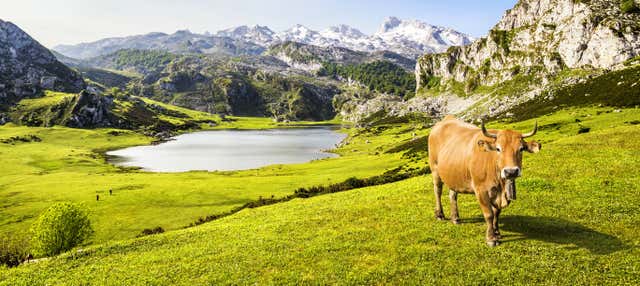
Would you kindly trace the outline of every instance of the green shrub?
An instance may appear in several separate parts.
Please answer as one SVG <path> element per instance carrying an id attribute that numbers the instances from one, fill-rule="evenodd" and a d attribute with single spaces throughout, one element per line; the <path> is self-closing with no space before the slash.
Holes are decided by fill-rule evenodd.
<path id="1" fill-rule="evenodd" d="M 151 229 L 145 229 L 136 237 L 141 237 L 151 235 L 163 233 L 166 231 L 161 227 L 159 225 L 158 227 Z"/>
<path id="2" fill-rule="evenodd" d="M 0 265 L 5 265 L 11 267 L 17 266 L 21 263 L 26 260 L 29 254 L 28 249 L 28 239 L 11 236 L 2 236 L 0 239 Z"/>
<path id="3" fill-rule="evenodd" d="M 621 7 L 622 12 L 627 13 L 639 13 L 640 11 L 640 7 L 636 4 L 634 0 L 622 0 L 620 4 L 620 9 Z"/>
<path id="4" fill-rule="evenodd" d="M 78 245 L 87 239 L 94 232 L 89 219 L 87 210 L 83 207 L 72 203 L 57 203 L 52 206 L 43 213 L 40 216 L 32 226 L 31 230 L 32 236 L 31 244 L 34 255 L 39 256 L 48 256 L 55 255 L 68 250 Z"/>

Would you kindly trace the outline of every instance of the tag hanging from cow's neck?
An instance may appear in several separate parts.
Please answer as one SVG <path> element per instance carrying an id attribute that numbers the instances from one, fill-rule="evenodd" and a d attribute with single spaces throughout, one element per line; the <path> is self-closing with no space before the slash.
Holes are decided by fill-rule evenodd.
<path id="1" fill-rule="evenodd" d="M 505 179 L 505 186 L 506 196 L 508 201 L 516 200 L 516 185 L 515 180 L 511 179 L 507 179 L 506 181 Z"/>

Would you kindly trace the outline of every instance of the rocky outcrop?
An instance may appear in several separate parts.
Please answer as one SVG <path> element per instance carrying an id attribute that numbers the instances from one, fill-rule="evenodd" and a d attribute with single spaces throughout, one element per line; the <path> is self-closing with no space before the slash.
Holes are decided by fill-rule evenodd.
<path id="1" fill-rule="evenodd" d="M 58 61 L 52 53 L 11 22 L 0 21 L 0 112 L 4 107 L 5 111 L 9 106 L 23 98 L 27 97 L 36 96 L 44 89 L 69 92 L 78 92 L 85 87 L 85 83 L 79 74 Z"/>
<path id="2" fill-rule="evenodd" d="M 50 127 L 56 125 L 62 125 L 70 127 L 79 128 L 112 127 L 119 127 L 117 119 L 112 112 L 114 105 L 113 98 L 106 96 L 102 96 L 83 91 L 78 94 L 70 94 L 50 100 L 45 104 L 30 105 L 21 103 L 11 109 L 6 119 L 20 125 Z"/>
<path id="3" fill-rule="evenodd" d="M 80 128 L 109 127 L 117 125 L 114 121 L 114 117 L 110 114 L 113 107 L 113 98 L 92 94 L 84 91 L 79 94 L 71 111 L 71 115 L 66 121 L 66 125 L 70 127 Z"/>
<path id="4" fill-rule="evenodd" d="M 456 113 L 463 117 L 491 116 L 509 116 L 511 109 L 551 92 L 555 85 L 563 85 L 611 71 L 626 68 L 625 62 L 640 55 L 640 14 L 623 12 L 620 8 L 620 2 L 611 0 L 520 0 L 513 8 L 507 11 L 499 22 L 491 29 L 486 37 L 477 40 L 470 45 L 462 47 L 450 47 L 446 53 L 425 55 L 418 59 L 415 69 L 416 91 L 419 96 L 446 98 L 445 113 Z"/>
<path id="5" fill-rule="evenodd" d="M 334 107 L 338 110 L 343 120 L 355 123 L 360 126 L 379 123 L 391 118 L 395 118 L 395 120 L 412 116 L 431 117 L 436 117 L 445 112 L 446 100 L 440 97 L 417 97 L 406 100 L 399 96 L 384 94 L 375 94 L 364 90 L 360 90 L 355 92 L 345 92 L 337 96 L 334 100 Z"/>
<path id="6" fill-rule="evenodd" d="M 450 48 L 446 53 L 423 56 L 419 59 L 415 69 L 418 91 L 431 88 L 435 81 L 444 86 L 456 82 L 464 84 L 465 91 L 471 93 L 477 86 L 489 86 L 513 79 L 519 75 L 532 75 L 538 77 L 553 75 L 564 69 L 586 68 L 615 69 L 623 62 L 640 54 L 640 14 L 622 12 L 618 1 L 601 0 L 578 1 L 574 0 L 521 0 L 501 18 L 485 38 L 480 39 L 468 46 Z"/>

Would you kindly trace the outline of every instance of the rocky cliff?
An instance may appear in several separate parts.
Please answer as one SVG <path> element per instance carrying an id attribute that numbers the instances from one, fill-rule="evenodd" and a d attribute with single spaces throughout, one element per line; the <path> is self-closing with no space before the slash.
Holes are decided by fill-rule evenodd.
<path id="1" fill-rule="evenodd" d="M 640 103 L 640 7 L 640 3 L 629 0 L 521 0 L 482 38 L 469 45 L 450 47 L 444 53 L 424 55 L 418 59 L 415 68 L 416 96 L 408 99 L 390 95 L 368 93 L 364 91 L 346 92 L 336 98 L 338 111 L 344 119 L 365 125 L 418 116 L 439 117 L 448 114 L 454 114 L 468 120 L 476 120 L 481 117 L 497 117 L 528 118 L 541 115 L 564 106 L 589 105 L 633 106 Z"/>
<path id="2" fill-rule="evenodd" d="M 415 69 L 418 93 L 470 99 L 453 111 L 460 111 L 480 101 L 492 101 L 481 96 L 496 91 L 492 88 L 516 80 L 518 87 L 512 91 L 519 96 L 510 100 L 519 101 L 539 95 L 542 88 L 568 70 L 591 70 L 597 73 L 624 68 L 624 62 L 640 55 L 640 14 L 621 9 L 620 1 L 602 0 L 521 0 L 511 9 L 507 11 L 499 22 L 491 29 L 486 37 L 479 39 L 467 46 L 449 48 L 446 53 L 426 55 L 418 59 Z"/>
<path id="3" fill-rule="evenodd" d="M 52 53 L 14 24 L 0 20 L 0 111 L 24 97 L 36 96 L 44 89 L 69 92 L 78 92 L 85 87 L 82 77 L 77 73 L 58 61 Z"/>

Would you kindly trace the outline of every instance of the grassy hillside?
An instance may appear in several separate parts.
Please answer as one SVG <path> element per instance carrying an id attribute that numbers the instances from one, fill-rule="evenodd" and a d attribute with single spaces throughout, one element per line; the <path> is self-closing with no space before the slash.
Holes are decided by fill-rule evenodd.
<path id="1" fill-rule="evenodd" d="M 360 137 L 338 151 L 340 158 L 320 160 L 305 164 L 268 166 L 260 169 L 232 172 L 151 173 L 129 169 L 118 168 L 106 163 L 103 152 L 110 149 L 150 143 L 153 139 L 128 131 L 109 129 L 84 130 L 60 127 L 46 128 L 5 126 L 0 128 L 0 155 L 3 159 L 0 168 L 0 233 L 23 234 L 35 217 L 54 202 L 63 201 L 85 202 L 93 212 L 91 218 L 97 231 L 92 242 L 104 242 L 109 240 L 134 237 L 144 229 L 160 226 L 168 230 L 181 228 L 194 222 L 200 217 L 224 212 L 260 197 L 285 196 L 293 193 L 297 188 L 343 181 L 350 177 L 368 177 L 380 174 L 389 169 L 406 164 L 409 160 L 396 153 L 377 155 L 372 146 L 382 149 L 400 140 L 409 139 L 411 134 L 379 133 L 370 145 L 364 142 L 370 137 Z M 268 119 L 231 118 L 215 128 L 236 128 L 247 129 L 283 127 Z M 183 111 L 196 121 L 202 113 L 190 111 Z M 114 196 L 108 196 L 108 189 L 114 190 Z M 101 200 L 97 202 L 95 196 L 100 194 Z"/>
<path id="2" fill-rule="evenodd" d="M 640 127 L 640 110 L 632 108 L 614 112 L 612 108 L 585 107 L 567 109 L 538 118 L 541 127 L 536 139 L 544 145 L 540 154 L 525 154 L 523 178 L 518 180 L 519 197 L 503 214 L 502 226 L 504 243 L 496 248 L 487 248 L 483 243 L 485 226 L 474 196 L 460 196 L 461 226 L 433 219 L 433 194 L 429 176 L 419 177 L 395 183 L 241 211 L 235 215 L 196 227 L 138 239 L 107 243 L 39 262 L 0 271 L 0 283 L 8 285 L 28 285 L 68 283 L 129 284 L 332 284 L 515 284 L 578 285 L 587 284 L 634 285 L 640 283 L 640 192 Z M 180 179 L 189 179 L 189 192 L 175 185 L 168 189 L 154 182 L 170 178 L 167 174 L 116 173 L 83 167 L 83 172 L 75 175 L 69 170 L 66 175 L 84 182 L 98 180 L 103 177 L 131 182 L 144 182 L 144 189 L 123 191 L 108 201 L 90 204 L 94 211 L 106 210 L 105 204 L 121 204 L 125 200 L 141 209 L 132 193 L 145 197 L 145 206 L 155 198 L 176 195 L 181 197 L 171 204 L 185 204 L 184 200 L 198 193 L 204 198 L 212 198 L 214 191 L 197 191 L 208 176 L 215 177 L 216 186 L 227 186 L 232 179 L 248 175 L 249 170 L 225 177 L 227 181 L 215 174 L 193 173 L 182 174 Z M 295 166 L 285 166 L 279 172 L 268 168 L 259 172 L 303 173 L 300 167 L 314 173 L 304 179 L 307 184 L 315 178 L 324 179 L 347 172 L 365 174 L 390 155 L 371 157 L 361 154 Z M 413 150 L 406 141 L 414 129 L 406 124 L 363 131 L 344 152 L 383 152 L 395 144 L 397 149 Z M 492 123 L 489 127 L 529 129 L 533 120 L 515 123 Z M 242 180 L 243 184 L 253 184 L 264 191 L 267 185 L 261 176 L 252 176 L 251 180 Z M 14 177 L 12 181 L 30 189 L 47 190 L 51 187 L 35 186 Z M 165 204 L 161 209 L 166 220 L 180 212 Z M 120 207 L 110 218 L 120 218 L 128 212 Z M 81 198 L 95 193 L 74 190 Z M 340 167 L 327 174 L 321 170 Z M 271 178 L 269 183 L 279 182 L 277 178 Z M 45 175 L 37 180 L 51 179 Z M 2 188 L 14 188 L 5 183 Z M 143 206 L 142 211 L 152 213 Z"/>
<path id="3" fill-rule="evenodd" d="M 124 129 L 156 129 L 160 131 L 180 131 L 196 129 L 208 129 L 220 121 L 219 116 L 166 104 L 152 100 L 128 96 L 107 97 L 98 95 L 90 95 L 89 97 L 102 101 L 104 112 L 104 122 L 102 126 L 118 126 Z M 70 126 L 72 119 L 86 103 L 81 103 L 82 94 L 55 92 L 46 90 L 41 97 L 23 99 L 8 111 L 12 121 L 19 125 L 48 127 L 56 125 Z M 98 109 L 93 105 L 89 109 Z"/>

